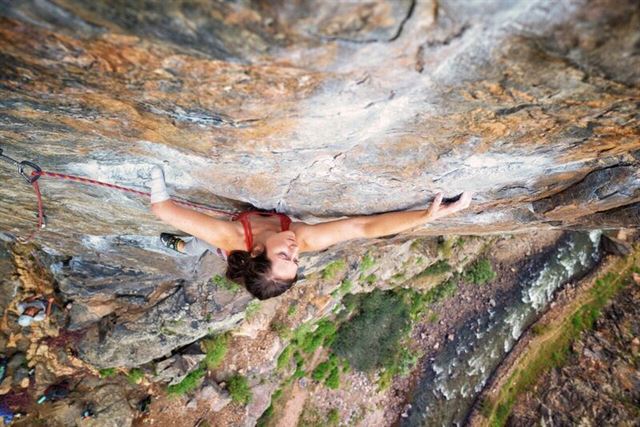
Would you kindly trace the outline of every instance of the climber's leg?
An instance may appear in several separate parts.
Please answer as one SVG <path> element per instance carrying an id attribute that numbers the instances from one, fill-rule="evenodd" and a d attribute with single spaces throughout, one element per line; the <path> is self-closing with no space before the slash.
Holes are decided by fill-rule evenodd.
<path id="1" fill-rule="evenodd" d="M 196 256 L 201 254 L 208 250 L 209 250 L 215 253 L 218 248 L 214 246 L 209 244 L 204 240 L 194 237 L 187 241 L 184 245 L 183 252 L 191 255 Z"/>
<path id="2" fill-rule="evenodd" d="M 214 254 L 226 260 L 226 257 L 223 251 L 215 246 L 210 244 L 203 240 L 194 237 L 185 243 L 183 247 L 183 252 L 189 255 L 198 256 L 208 250 Z"/>

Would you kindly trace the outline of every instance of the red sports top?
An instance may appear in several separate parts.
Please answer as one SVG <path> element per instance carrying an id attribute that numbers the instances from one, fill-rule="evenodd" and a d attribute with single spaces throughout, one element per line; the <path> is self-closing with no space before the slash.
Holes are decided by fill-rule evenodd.
<path id="1" fill-rule="evenodd" d="M 245 241 L 247 247 L 247 251 L 250 252 L 253 246 L 253 237 L 250 223 L 248 217 L 252 214 L 258 214 L 262 216 L 279 216 L 281 225 L 281 231 L 287 231 L 292 221 L 286 214 L 274 212 L 252 211 L 246 211 L 237 214 L 232 217 L 232 221 L 240 220 L 243 225 L 244 229 Z"/>

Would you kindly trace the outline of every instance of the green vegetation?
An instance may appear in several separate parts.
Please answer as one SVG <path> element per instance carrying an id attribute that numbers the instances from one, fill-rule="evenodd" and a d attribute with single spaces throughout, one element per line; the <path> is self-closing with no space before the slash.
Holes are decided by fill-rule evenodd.
<path id="1" fill-rule="evenodd" d="M 329 375 L 325 381 L 325 385 L 330 388 L 333 389 L 338 389 L 340 384 L 340 375 L 339 368 L 338 366 L 334 366 L 329 374 Z"/>
<path id="2" fill-rule="evenodd" d="M 201 379 L 205 376 L 206 372 L 202 366 L 189 373 L 180 383 L 168 386 L 167 392 L 171 396 L 180 396 L 185 394 L 193 390 L 199 386 Z"/>
<path id="3" fill-rule="evenodd" d="M 454 295 L 457 290 L 457 281 L 454 279 L 449 279 L 426 291 L 426 296 L 427 300 L 431 303 L 439 302 L 450 297 Z"/>
<path id="4" fill-rule="evenodd" d="M 424 238 L 417 238 L 411 243 L 410 248 L 411 251 L 420 251 L 424 243 Z"/>
<path id="5" fill-rule="evenodd" d="M 269 406 L 263 413 L 257 421 L 256 426 L 259 427 L 266 427 L 271 419 L 274 413 L 274 404 L 276 404 L 278 400 L 282 395 L 283 393 L 282 389 L 278 389 L 271 395 L 271 402 Z"/>
<path id="6" fill-rule="evenodd" d="M 446 238 L 442 235 L 442 239 L 438 241 L 438 245 L 437 250 L 438 254 L 443 258 L 447 259 L 451 257 L 452 250 L 455 244 L 455 240 L 452 238 Z"/>
<path id="7" fill-rule="evenodd" d="M 369 285 L 372 285 L 377 279 L 376 275 L 374 274 L 370 274 L 366 276 L 362 275 L 360 276 L 360 280 Z"/>
<path id="8" fill-rule="evenodd" d="M 385 389 L 389 386 L 396 375 L 403 377 L 407 376 L 415 366 L 420 358 L 423 354 L 422 352 L 414 353 L 407 348 L 408 344 L 400 346 L 400 350 L 395 354 L 393 360 L 385 366 L 378 381 L 378 386 L 380 391 Z"/>
<path id="9" fill-rule="evenodd" d="M 304 363 L 304 359 L 302 355 L 297 349 L 294 353 L 294 359 L 296 363 L 296 369 L 292 377 L 290 378 L 295 379 L 300 378 L 304 376 L 305 372 L 303 368 Z"/>
<path id="10" fill-rule="evenodd" d="M 416 276 L 418 278 L 422 278 L 430 276 L 434 276 L 442 274 L 447 272 L 451 270 L 451 267 L 448 262 L 444 260 L 440 260 L 433 264 L 428 267 Z"/>
<path id="11" fill-rule="evenodd" d="M 234 374 L 228 381 L 227 386 L 232 401 L 245 405 L 251 401 L 252 397 L 251 391 L 248 384 L 247 378 L 243 376 L 238 374 Z"/>
<path id="12" fill-rule="evenodd" d="M 349 293 L 352 287 L 352 281 L 348 279 L 344 279 L 341 283 L 339 287 L 338 287 L 331 293 L 332 297 L 337 297 L 345 295 L 345 294 Z"/>
<path id="13" fill-rule="evenodd" d="M 340 371 L 340 362 L 338 358 L 335 354 L 331 354 L 328 359 L 317 366 L 312 373 L 312 378 L 317 381 L 324 381 L 329 388 L 336 389 L 339 387 Z M 345 371 L 343 362 L 343 372 Z"/>
<path id="14" fill-rule="evenodd" d="M 272 401 L 265 411 L 261 414 L 260 418 L 258 419 L 256 423 L 256 427 L 266 427 L 268 424 L 273 415 L 274 411 L 273 404 L 273 398 Z"/>
<path id="15" fill-rule="evenodd" d="M 439 318 L 438 314 L 437 313 L 432 311 L 432 312 L 429 313 L 428 318 L 428 322 L 433 323 L 437 322 Z"/>
<path id="16" fill-rule="evenodd" d="M 537 336 L 542 335 L 548 331 L 549 329 L 549 325 L 547 324 L 535 323 L 531 328 L 531 330 L 532 334 Z"/>
<path id="17" fill-rule="evenodd" d="M 291 334 L 291 329 L 288 327 L 286 323 L 280 320 L 275 319 L 270 323 L 270 327 L 281 339 L 285 340 L 289 338 Z"/>
<path id="18" fill-rule="evenodd" d="M 369 251 L 364 255 L 364 256 L 360 264 L 360 270 L 363 274 L 364 273 L 371 269 L 375 264 L 375 260 Z"/>
<path id="19" fill-rule="evenodd" d="M 405 280 L 406 276 L 404 275 L 406 274 L 401 272 L 399 273 L 394 274 L 391 278 L 393 281 L 397 281 L 401 282 Z"/>
<path id="20" fill-rule="evenodd" d="M 337 408 L 333 408 L 328 412 L 327 417 L 327 421 L 330 427 L 331 426 L 336 426 L 338 425 L 340 421 L 339 412 Z"/>
<path id="21" fill-rule="evenodd" d="M 304 341 L 305 335 L 311 332 L 313 325 L 309 322 L 302 324 L 292 332 L 292 338 L 291 342 L 295 345 L 300 345 Z"/>
<path id="22" fill-rule="evenodd" d="M 317 349 L 320 346 L 328 347 L 333 341 L 335 337 L 336 329 L 335 325 L 329 319 L 321 319 L 317 324 L 315 331 L 306 333 L 303 338 L 299 341 L 297 343 L 305 353 L 311 353 Z"/>
<path id="23" fill-rule="evenodd" d="M 312 373 L 312 378 L 317 381 L 321 381 L 326 378 L 329 373 L 336 367 L 338 367 L 339 363 L 338 359 L 335 354 L 331 354 L 327 360 L 317 365 L 317 366 Z"/>
<path id="24" fill-rule="evenodd" d="M 141 369 L 137 368 L 133 368 L 128 372 L 127 377 L 128 382 L 133 385 L 140 383 L 144 377 L 144 373 Z"/>
<path id="25" fill-rule="evenodd" d="M 100 378 L 108 378 L 116 375 L 117 373 L 116 368 L 105 368 L 99 370 L 99 374 Z"/>
<path id="26" fill-rule="evenodd" d="M 331 348 L 336 355 L 346 358 L 353 367 L 359 370 L 364 371 L 383 366 L 395 353 L 398 340 L 409 327 L 409 310 L 397 292 L 375 290 L 363 296 L 350 294 L 344 297 L 344 301 L 355 301 L 357 313 L 348 322 L 341 325 L 332 344 Z"/>
<path id="27" fill-rule="evenodd" d="M 481 413 L 489 420 L 489 424 L 496 426 L 505 425 L 518 396 L 526 392 L 532 388 L 543 373 L 555 367 L 562 366 L 570 353 L 572 343 L 584 331 L 592 328 L 601 311 L 610 300 L 623 288 L 631 282 L 630 277 L 632 271 L 640 270 L 633 266 L 620 274 L 610 272 L 595 281 L 594 285 L 590 290 L 588 297 L 579 303 L 571 316 L 563 319 L 556 325 L 548 324 L 540 327 L 537 331 L 532 329 L 533 334 L 540 337 L 531 342 L 535 349 L 528 358 L 521 362 L 521 366 L 513 372 L 500 391 L 495 401 L 486 399 L 482 402 Z"/>
<path id="28" fill-rule="evenodd" d="M 214 285 L 219 288 L 227 290 L 235 293 L 241 291 L 241 286 L 234 282 L 229 280 L 225 277 L 220 275 L 216 275 L 209 281 Z"/>
<path id="29" fill-rule="evenodd" d="M 411 371 L 418 361 L 422 354 L 413 353 L 405 347 L 401 348 L 398 358 L 397 369 L 397 373 L 402 377 L 407 376 Z"/>
<path id="30" fill-rule="evenodd" d="M 474 262 L 465 272 L 463 276 L 464 280 L 470 282 L 477 284 L 483 284 L 492 281 L 496 277 L 496 273 L 494 272 L 490 262 L 484 258 Z"/>
<path id="31" fill-rule="evenodd" d="M 251 321 L 255 316 L 258 312 L 261 306 L 260 300 L 256 299 L 252 299 L 247 305 L 245 309 L 245 318 L 247 321 Z"/>
<path id="32" fill-rule="evenodd" d="M 204 362 L 208 370 L 212 370 L 219 366 L 227 352 L 229 337 L 227 334 L 222 334 L 209 338 L 203 339 L 200 344 L 202 349 L 206 354 Z"/>
<path id="33" fill-rule="evenodd" d="M 290 316 L 294 315 L 296 313 L 298 304 L 296 303 L 292 303 L 294 304 L 290 305 L 287 311 L 287 315 Z"/>
<path id="34" fill-rule="evenodd" d="M 420 293 L 409 289 L 405 294 L 405 299 L 409 306 L 410 317 L 414 321 L 419 320 L 426 311 L 429 305 L 437 303 L 454 295 L 457 290 L 458 283 L 455 276 L 437 285 L 426 292 Z"/>
<path id="35" fill-rule="evenodd" d="M 277 360 L 277 370 L 281 370 L 286 367 L 289 363 L 293 351 L 293 347 L 292 345 L 288 345 L 282 352 L 279 356 Z"/>
<path id="36" fill-rule="evenodd" d="M 338 273 L 345 269 L 346 265 L 345 261 L 341 259 L 332 262 L 327 265 L 323 270 L 321 274 L 322 278 L 326 280 L 330 280 L 334 278 Z"/>

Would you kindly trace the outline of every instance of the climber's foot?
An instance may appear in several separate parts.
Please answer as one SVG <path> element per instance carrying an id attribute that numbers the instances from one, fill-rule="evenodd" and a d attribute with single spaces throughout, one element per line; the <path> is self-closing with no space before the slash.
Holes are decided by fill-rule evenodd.
<path id="1" fill-rule="evenodd" d="M 184 247 L 185 243 L 182 239 L 175 235 L 168 233 L 160 233 L 160 239 L 164 246 L 171 249 L 184 254 Z"/>

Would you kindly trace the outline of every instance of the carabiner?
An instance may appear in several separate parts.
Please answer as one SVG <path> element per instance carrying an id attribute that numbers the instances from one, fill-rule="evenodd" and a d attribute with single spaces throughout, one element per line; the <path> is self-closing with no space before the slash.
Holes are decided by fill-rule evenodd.
<path id="1" fill-rule="evenodd" d="M 40 172 L 42 172 L 41 168 L 36 164 L 32 162 L 28 161 L 21 161 L 18 165 L 18 170 L 20 175 L 30 184 L 34 182 L 41 176 Z M 29 167 L 33 170 L 29 176 L 24 170 L 25 166 Z"/>

